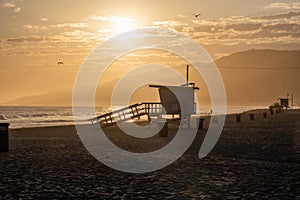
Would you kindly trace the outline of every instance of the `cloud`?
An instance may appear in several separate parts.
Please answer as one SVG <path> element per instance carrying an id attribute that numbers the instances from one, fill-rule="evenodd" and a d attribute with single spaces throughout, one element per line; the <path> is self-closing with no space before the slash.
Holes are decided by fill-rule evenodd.
<path id="1" fill-rule="evenodd" d="M 84 28 L 89 26 L 88 23 L 60 23 L 62 24 L 57 24 L 49 25 L 50 27 L 55 28 L 63 28 L 67 27 L 76 28 Z"/>
<path id="2" fill-rule="evenodd" d="M 253 19 L 262 20 L 268 20 L 283 19 L 289 19 L 297 17 L 300 17 L 300 10 L 299 12 L 292 11 L 285 13 L 281 13 L 272 15 L 264 16 L 253 17 Z"/>
<path id="3" fill-rule="evenodd" d="M 87 43 L 94 44 L 97 40 L 103 36 L 101 34 L 93 33 L 85 31 L 79 30 L 74 30 L 72 31 L 66 31 L 62 33 L 61 33 L 57 36 L 57 40 L 58 39 L 64 42 L 79 43 L 84 43 L 89 44 Z"/>
<path id="4" fill-rule="evenodd" d="M 88 18 L 88 19 L 98 21 L 116 22 L 133 22 L 134 20 L 130 18 L 128 18 L 117 16 L 111 16 L 113 15 L 105 16 L 101 16 L 93 15 L 89 17 Z"/>
<path id="5" fill-rule="evenodd" d="M 14 10 L 15 13 L 17 13 L 21 11 L 21 8 L 20 7 L 16 7 Z"/>
<path id="6" fill-rule="evenodd" d="M 99 21 L 112 21 L 112 19 L 113 18 L 109 17 L 102 16 L 93 15 L 88 18 L 89 19 Z"/>
<path id="7" fill-rule="evenodd" d="M 67 37 L 80 37 L 84 36 L 89 35 L 87 32 L 79 30 L 76 30 L 72 31 L 67 31 L 60 34 Z"/>
<path id="8" fill-rule="evenodd" d="M 71 30 L 79 28 L 84 28 L 89 26 L 88 23 L 63 23 L 59 24 L 43 25 L 36 25 L 28 24 L 22 25 L 22 28 L 32 31 L 37 31 L 46 30 L 51 29 L 49 28 L 56 29 L 61 28 Z M 47 21 L 48 19 L 49 18 L 41 17 L 41 21 Z"/>
<path id="9" fill-rule="evenodd" d="M 189 16 L 183 15 L 179 14 L 181 15 L 177 15 L 181 18 L 187 18 Z"/>
<path id="10" fill-rule="evenodd" d="M 266 9 L 286 9 L 284 10 L 293 9 L 299 9 L 300 7 L 300 2 L 275 2 L 277 3 L 272 3 L 264 7 Z"/>
<path id="11" fill-rule="evenodd" d="M 23 25 L 21 26 L 25 29 L 32 29 L 33 27 L 33 25 L 28 24 L 27 25 Z"/>
<path id="12" fill-rule="evenodd" d="M 0 51 L 0 55 L 9 56 L 24 55 L 24 56 L 57 55 L 87 55 L 97 44 L 97 36 L 96 34 L 92 41 L 92 35 L 78 30 L 73 32 L 65 32 L 60 34 L 44 36 L 32 35 L 34 36 L 24 36 L 16 37 L 2 38 L 1 41 L 0 46 L 3 47 Z"/>
<path id="13" fill-rule="evenodd" d="M 3 6 L 5 8 L 14 8 L 17 6 L 12 2 L 6 2 L 8 3 L 4 3 Z"/>
<path id="14" fill-rule="evenodd" d="M 40 17 L 40 20 L 43 21 L 48 21 L 48 18 L 44 17 Z"/>
<path id="15" fill-rule="evenodd" d="M 12 9 L 14 13 L 17 13 L 21 12 L 21 7 L 17 7 L 15 3 L 13 2 L 7 2 L 3 4 L 2 7 L 7 8 L 11 8 Z M 13 18 L 16 18 L 16 15 L 14 15 Z"/>
<path id="16" fill-rule="evenodd" d="M 282 13 L 278 13 L 270 15 L 260 16 L 232 16 L 224 18 L 210 19 L 209 18 L 203 19 L 195 19 L 191 21 L 188 21 L 182 18 L 177 21 L 157 21 L 152 23 L 157 27 L 163 27 L 172 28 L 194 39 L 203 45 L 207 45 L 211 46 L 215 45 L 228 46 L 233 49 L 233 47 L 242 46 L 251 48 L 251 46 L 262 46 L 264 45 L 269 46 L 273 44 L 281 45 L 280 48 L 287 47 L 285 48 L 295 47 L 294 43 L 299 43 L 300 37 L 300 11 L 289 11 Z"/>
<path id="17" fill-rule="evenodd" d="M 243 41 L 248 42 L 262 43 L 269 42 L 276 42 L 280 41 L 286 43 L 288 43 L 299 39 L 300 33 L 300 26 L 297 24 L 278 24 L 274 25 L 264 25 L 257 31 L 255 31 L 249 34 L 236 34 L 229 37 L 231 39 Z"/>
<path id="18" fill-rule="evenodd" d="M 49 41 L 54 40 L 48 37 L 42 36 L 27 36 L 29 37 L 21 36 L 23 37 L 8 38 L 7 37 L 6 42 L 10 44 L 15 43 L 16 43 L 37 42 Z"/>
<path id="19" fill-rule="evenodd" d="M 273 25 L 268 25 L 263 27 L 264 29 L 272 31 L 277 30 L 275 31 L 286 32 L 300 32 L 300 24 L 277 24 Z"/>
<path id="20" fill-rule="evenodd" d="M 241 24 L 235 24 L 227 25 L 225 28 L 225 30 L 229 30 L 231 29 L 237 31 L 242 31 L 240 32 L 246 31 L 250 31 L 259 30 L 262 26 L 262 24 L 260 23 L 245 23 Z"/>
<path id="21" fill-rule="evenodd" d="M 46 26 L 40 26 L 36 25 L 26 24 L 27 25 L 22 25 L 22 28 L 33 31 L 46 30 L 49 28 Z"/>
<path id="22" fill-rule="evenodd" d="M 172 20 L 168 21 L 155 21 L 151 23 L 155 26 L 164 27 L 170 27 L 179 26 L 186 25 L 188 24 L 179 21 L 175 21 Z"/>
<path id="23" fill-rule="evenodd" d="M 259 46 L 277 44 L 279 48 L 290 47 L 294 47 L 300 40 L 300 11 L 293 11 L 287 10 L 284 12 L 281 11 L 271 15 L 259 16 L 235 16 L 220 18 L 208 19 L 210 18 L 192 19 L 180 16 L 173 20 L 153 21 L 152 25 L 156 27 L 161 27 L 174 29 L 194 39 L 203 45 L 210 46 L 213 50 L 213 46 L 218 47 L 231 46 L 227 49 L 233 49 L 240 46 L 252 48 L 252 46 Z M 50 24 L 40 22 L 40 25 L 28 24 L 22 25 L 22 29 L 26 29 L 27 36 L 30 32 L 32 36 L 15 37 L 3 39 L 1 45 L 2 49 L 0 54 L 8 51 L 13 55 L 15 53 L 19 54 L 23 51 L 31 52 L 30 55 L 37 55 L 36 51 L 43 55 L 50 54 L 54 54 L 59 51 L 72 49 L 65 54 L 81 53 L 74 50 L 86 52 L 94 48 L 97 43 L 112 35 L 112 30 L 110 26 L 113 22 L 131 21 L 131 19 L 114 16 L 100 16 L 92 15 L 83 22 Z M 47 17 L 41 16 L 40 21 L 48 21 Z M 218 50 L 220 55 L 227 51 L 226 47 L 225 50 Z"/>
<path id="24" fill-rule="evenodd" d="M 194 28 L 190 29 L 190 32 L 193 31 L 197 32 L 210 33 L 224 32 L 224 27 L 220 26 L 215 26 L 207 25 L 205 25 L 203 26 L 192 27 Z"/>

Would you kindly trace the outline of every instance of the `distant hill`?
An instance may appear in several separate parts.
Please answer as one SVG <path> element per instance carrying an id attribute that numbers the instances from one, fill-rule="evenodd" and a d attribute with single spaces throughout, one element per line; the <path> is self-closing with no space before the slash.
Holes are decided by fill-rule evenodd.
<path id="1" fill-rule="evenodd" d="M 229 105 L 265 105 L 269 105 L 278 99 L 278 97 L 286 97 L 287 93 L 293 93 L 295 104 L 300 103 L 300 50 L 290 51 L 266 50 L 251 50 L 247 51 L 239 52 L 223 57 L 215 61 L 221 72 L 226 90 L 227 96 L 227 101 Z M 71 88 L 51 92 L 39 95 L 22 97 L 6 103 L 8 105 L 40 105 L 57 106 L 61 105 L 68 106 L 72 106 L 72 89 Z M 101 105 L 109 105 L 111 93 L 117 81 L 118 80 L 114 80 L 103 84 L 100 89 L 98 87 L 96 98 L 96 102 Z M 133 96 L 132 102 L 153 101 L 158 99 L 157 91 L 144 86 Z M 204 82 L 198 77 L 194 76 L 195 71 L 191 71 L 191 80 L 200 86 L 201 90 L 196 93 L 202 105 L 209 103 L 209 96 Z M 169 76 L 161 71 L 155 73 L 154 75 Z M 132 80 L 136 80 L 141 77 L 132 77 Z M 176 77 L 168 77 L 171 79 L 176 79 Z M 122 98 L 122 94 L 120 94 L 120 99 Z"/>
<path id="2" fill-rule="evenodd" d="M 227 95 L 228 103 L 232 105 L 268 105 L 275 101 L 280 97 L 286 97 L 288 93 L 293 93 L 295 98 L 294 104 L 300 103 L 300 50 L 290 51 L 266 50 L 250 50 L 248 51 L 238 52 L 228 56 L 223 57 L 215 61 L 216 64 L 219 68 L 225 84 Z"/>
<path id="3" fill-rule="evenodd" d="M 234 53 L 228 56 L 222 57 L 214 62 L 219 66 L 217 67 L 240 67 L 245 68 L 249 67 L 254 68 L 261 68 L 259 67 L 268 68 L 280 68 L 280 67 L 284 68 L 286 67 L 291 68 L 296 67 L 300 67 L 300 50 L 287 51 L 273 50 L 267 50 L 261 49 L 263 50 L 252 50 Z"/>
<path id="4" fill-rule="evenodd" d="M 72 104 L 72 89 L 64 89 L 60 90 L 57 90 L 38 95 L 26 96 L 15 99 L 6 103 L 6 105 L 13 105 L 20 106 L 18 105 L 25 106 L 71 106 Z"/>

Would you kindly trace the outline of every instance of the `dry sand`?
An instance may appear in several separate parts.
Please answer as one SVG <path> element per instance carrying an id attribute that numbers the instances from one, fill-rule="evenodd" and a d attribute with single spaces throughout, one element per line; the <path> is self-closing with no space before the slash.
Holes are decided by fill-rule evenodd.
<path id="1" fill-rule="evenodd" d="M 33 198 L 37 199 L 52 198 L 71 199 L 75 198 L 120 199 L 232 199 L 300 199 L 300 111 L 288 111 L 263 118 L 262 110 L 250 111 L 255 114 L 255 121 L 250 121 L 248 113 L 242 114 L 242 123 L 236 123 L 234 114 L 227 116 L 225 126 L 220 139 L 211 153 L 203 159 L 198 159 L 197 154 L 202 140 L 207 130 L 199 130 L 197 136 L 189 150 L 179 160 L 167 167 L 158 171 L 144 174 L 133 174 L 120 172 L 103 165 L 92 157 L 83 146 L 73 126 L 17 129 L 10 130 L 10 153 L 0 153 L 0 199 L 24 199 Z M 135 152 L 147 152 L 161 147 L 171 140 L 176 131 L 176 126 L 170 126 L 170 136 L 166 138 L 155 136 L 150 139 L 137 139 L 124 135 L 115 127 L 107 128 L 106 132 L 114 143 L 125 149 Z M 208 126 L 209 120 L 206 118 L 204 126 Z"/>

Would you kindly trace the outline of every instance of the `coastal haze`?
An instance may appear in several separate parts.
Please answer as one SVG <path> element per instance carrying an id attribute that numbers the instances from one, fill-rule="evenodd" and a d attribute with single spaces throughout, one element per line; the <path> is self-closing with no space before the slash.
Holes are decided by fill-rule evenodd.
<path id="1" fill-rule="evenodd" d="M 205 48 L 219 69 L 223 79 L 227 95 L 228 106 L 245 106 L 250 105 L 267 106 L 276 101 L 278 97 L 286 97 L 288 93 L 294 95 L 294 104 L 298 106 L 300 90 L 299 86 L 300 64 L 299 55 L 300 19 L 299 2 L 295 1 L 265 1 L 253 2 L 227 1 L 224 5 L 218 1 L 165 1 L 159 5 L 152 1 L 124 1 L 120 4 L 113 1 L 90 1 L 86 3 L 75 0 L 42 2 L 29 0 L 27 1 L 3 1 L 0 10 L 1 23 L 0 40 L 1 79 L 0 84 L 2 95 L 0 101 L 1 105 L 54 106 L 71 106 L 73 85 L 80 66 L 89 53 L 104 41 L 117 34 L 137 28 L 150 27 L 169 28 L 177 31 L 193 39 Z M 142 64 L 153 63 L 159 63 L 173 68 L 184 76 L 187 62 L 179 57 L 168 52 L 147 50 L 138 52 L 133 52 L 118 59 L 110 66 L 100 81 L 96 96 L 96 102 L 98 106 L 109 105 L 111 92 L 116 83 L 126 71 Z M 196 94 L 202 105 L 210 105 L 210 99 L 209 94 L 203 78 L 196 74 L 191 65 L 190 76 L 190 81 L 195 83 L 200 87 L 200 91 Z M 157 94 L 145 86 L 131 98 L 132 103 L 159 99 Z M 197 12 L 202 14 L 194 17 Z"/>
<path id="2" fill-rule="evenodd" d="M 299 89 L 300 79 L 300 63 L 299 59 L 300 55 L 300 50 L 285 51 L 273 50 L 248 50 L 250 51 L 239 52 L 217 59 L 215 62 L 219 69 L 223 79 L 227 95 L 227 102 L 229 106 L 244 106 L 248 105 L 255 106 L 267 106 L 277 100 L 277 98 L 284 98 L 289 93 L 293 92 L 295 96 L 294 101 L 296 107 L 299 102 L 298 94 L 300 93 Z M 42 93 L 38 95 L 33 95 L 17 98 L 4 103 L 4 105 L 28 105 L 32 106 L 36 105 L 43 106 L 72 106 L 72 88 L 65 88 L 63 89 L 54 89 L 51 91 Z M 110 106 L 111 94 L 121 75 L 121 70 L 129 70 L 135 66 L 137 62 L 126 61 L 122 60 L 113 64 L 101 80 L 96 95 L 96 104 L 99 106 Z M 201 104 L 206 106 L 210 104 L 210 97 L 205 83 L 202 77 L 198 75 L 192 67 L 190 73 L 190 81 L 194 82 L 200 87 L 200 91 L 196 93 L 196 95 Z M 131 103 L 147 101 L 158 101 L 158 94 L 156 90 L 152 89 L 146 85 L 134 93 L 131 99 Z M 185 77 L 185 62 L 181 60 L 179 63 L 172 63 L 172 67 L 179 71 Z M 157 70 L 153 69 L 153 73 L 158 73 L 170 79 L 175 79 L 179 77 L 171 76 L 163 70 Z M 152 56 L 150 58 L 156 57 L 161 63 L 168 64 L 160 58 L 164 53 L 160 52 L 157 56 Z M 131 77 L 133 79 L 139 76 L 145 77 L 148 74 L 144 73 Z M 171 57 L 173 61 L 175 56 Z M 148 62 L 139 62 L 139 64 Z M 167 56 L 168 59 L 172 56 Z"/>

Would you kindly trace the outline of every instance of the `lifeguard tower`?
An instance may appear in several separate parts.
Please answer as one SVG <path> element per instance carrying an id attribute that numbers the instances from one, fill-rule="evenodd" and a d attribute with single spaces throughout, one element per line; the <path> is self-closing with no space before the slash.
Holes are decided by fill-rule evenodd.
<path id="1" fill-rule="evenodd" d="M 287 98 L 278 98 L 279 102 L 280 100 L 280 105 L 287 109 L 287 108 L 291 108 L 289 106 L 289 99 Z"/>
<path id="2" fill-rule="evenodd" d="M 200 88 L 196 87 L 194 83 L 188 83 L 181 86 L 176 86 L 154 85 L 149 85 L 149 87 L 158 88 L 159 95 L 160 99 L 160 102 L 156 104 L 150 103 L 146 103 L 145 102 L 150 121 L 154 115 L 157 119 L 170 116 L 173 121 L 180 120 L 189 127 L 190 125 L 190 121 L 191 115 L 196 114 L 196 106 L 194 94 L 196 89 L 197 91 Z"/>
<path id="3" fill-rule="evenodd" d="M 115 111 L 98 116 L 89 120 L 93 123 L 99 122 L 102 127 L 114 125 L 118 122 L 121 122 L 129 120 L 138 119 L 145 115 L 148 116 L 148 121 L 154 120 L 158 120 L 163 119 L 174 122 L 182 122 L 181 125 L 185 126 L 190 127 L 190 123 L 191 115 L 196 114 L 195 91 L 199 90 L 199 87 L 195 87 L 195 83 L 189 83 L 189 67 L 187 64 L 186 80 L 186 84 L 179 86 L 153 85 L 149 85 L 149 87 L 158 89 L 160 100 L 160 102 L 146 102 L 134 104 Z"/>

